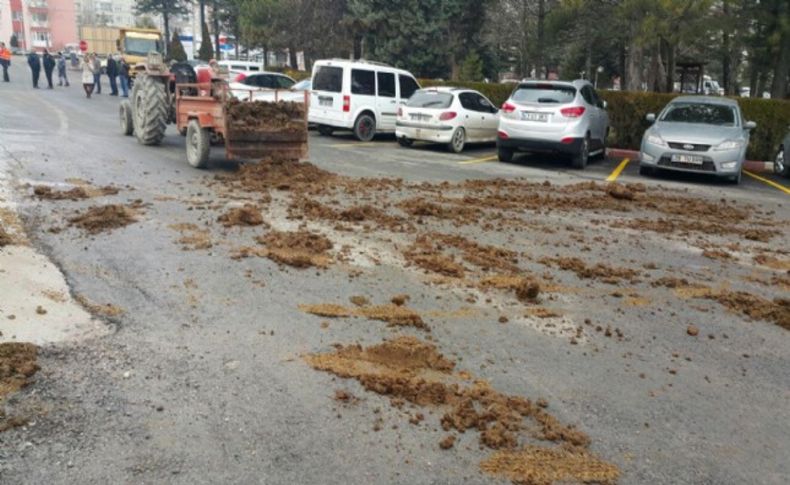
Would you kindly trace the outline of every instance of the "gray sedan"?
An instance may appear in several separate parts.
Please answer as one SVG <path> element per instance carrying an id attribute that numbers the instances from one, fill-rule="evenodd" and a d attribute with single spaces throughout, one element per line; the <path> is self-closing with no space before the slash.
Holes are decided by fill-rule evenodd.
<path id="1" fill-rule="evenodd" d="M 777 152 L 774 162 L 774 171 L 777 175 L 790 177 L 790 162 L 788 159 L 788 150 L 790 150 L 790 131 L 788 131 L 781 144 Z"/>
<path id="2" fill-rule="evenodd" d="M 740 109 L 736 101 L 727 98 L 696 96 L 684 96 L 673 99 L 657 117 L 653 114 L 647 114 L 647 120 L 654 123 L 643 135 L 640 153 L 640 174 L 647 175 L 659 169 L 712 174 L 738 184 L 741 180 L 741 175 L 750 133 L 757 125 L 752 122 L 744 122 Z"/>

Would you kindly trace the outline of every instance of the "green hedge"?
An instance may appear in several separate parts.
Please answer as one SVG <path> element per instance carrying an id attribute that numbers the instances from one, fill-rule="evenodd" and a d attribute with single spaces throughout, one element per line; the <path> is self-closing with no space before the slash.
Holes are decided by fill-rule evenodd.
<path id="1" fill-rule="evenodd" d="M 598 91 L 602 98 L 607 101 L 611 128 L 608 143 L 610 147 L 633 149 L 639 149 L 643 133 L 650 126 L 644 119 L 648 113 L 658 114 L 670 100 L 679 94 L 611 91 Z M 777 147 L 787 132 L 790 122 L 790 101 L 749 98 L 736 98 L 746 120 L 757 123 L 757 129 L 752 132 L 747 158 L 753 160 L 772 160 Z M 486 96 L 496 105 L 501 105 L 510 95 L 516 85 L 475 82 L 453 82 L 429 80 L 419 80 L 422 87 L 439 86 L 459 86 L 477 90 Z"/>

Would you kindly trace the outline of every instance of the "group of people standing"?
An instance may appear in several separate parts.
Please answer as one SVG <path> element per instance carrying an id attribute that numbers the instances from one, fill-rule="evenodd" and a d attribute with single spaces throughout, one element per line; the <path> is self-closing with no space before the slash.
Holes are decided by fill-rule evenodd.
<path id="1" fill-rule="evenodd" d="M 46 80 L 48 85 L 48 89 L 53 89 L 53 81 L 52 76 L 55 68 L 58 68 L 59 86 L 69 86 L 66 70 L 66 57 L 59 51 L 57 59 L 45 48 L 41 58 L 35 51 L 28 54 L 27 61 L 31 70 L 33 87 L 38 89 L 40 74 L 43 65 Z"/>
<path id="2" fill-rule="evenodd" d="M 123 57 L 110 55 L 107 59 L 105 72 L 109 79 L 110 91 L 110 96 L 119 96 L 118 81 L 120 79 L 120 95 L 123 97 L 128 97 L 129 80 L 129 71 L 130 67 Z M 97 94 L 101 94 L 101 82 L 102 68 L 101 61 L 95 53 L 84 55 L 82 66 L 82 82 L 87 98 L 90 98 L 95 88 Z"/>
<path id="3" fill-rule="evenodd" d="M 95 89 L 96 94 L 101 94 L 101 74 L 105 74 L 109 77 L 110 96 L 117 96 L 128 97 L 130 66 L 121 55 L 112 55 L 108 56 L 104 73 L 101 61 L 96 53 L 86 53 L 83 58 L 82 65 L 82 82 L 87 98 L 91 97 Z M 27 63 L 31 71 L 33 88 L 38 89 L 41 72 L 43 68 L 48 89 L 53 89 L 53 74 L 57 67 L 58 79 L 58 86 L 70 86 L 67 71 L 67 57 L 60 51 L 55 57 L 45 48 L 41 56 L 35 52 L 30 52 L 27 56 Z M 12 52 L 6 48 L 5 43 L 0 42 L 0 65 L 2 69 L 4 82 L 9 82 L 8 69 L 11 63 Z"/>

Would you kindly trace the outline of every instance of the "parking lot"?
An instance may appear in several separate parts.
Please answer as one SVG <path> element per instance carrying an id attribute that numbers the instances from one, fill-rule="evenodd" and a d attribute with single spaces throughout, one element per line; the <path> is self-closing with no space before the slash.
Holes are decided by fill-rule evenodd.
<path id="1" fill-rule="evenodd" d="M 3 342 L 14 342 L 19 327 L 36 328 L 55 315 L 70 323 L 78 311 L 91 314 L 100 329 L 40 344 L 35 360 L 40 369 L 5 403 L 0 438 L 0 477 L 9 483 L 315 483 L 504 484 L 552 465 L 557 483 L 590 482 L 700 484 L 787 483 L 790 425 L 787 403 L 790 217 L 786 192 L 749 176 L 739 186 L 688 176 L 639 177 L 635 160 L 600 159 L 581 172 L 552 157 L 535 156 L 497 163 L 493 146 L 472 147 L 456 156 L 437 146 L 399 147 L 391 136 L 360 144 L 342 132 L 329 138 L 310 132 L 308 163 L 229 162 L 215 146 L 208 170 L 195 170 L 185 163 L 184 140 L 170 126 L 162 146 L 147 147 L 119 133 L 117 99 L 14 87 L 1 121 L 2 220 L 16 242 L 0 250 L 5 257 L 36 251 L 35 270 L 0 272 L 0 285 L 21 286 L 15 279 L 31 275 L 30 308 L 0 298 Z M 63 290 L 35 286 L 44 260 L 61 279 Z M 764 179 L 787 188 L 787 182 L 762 173 Z"/>

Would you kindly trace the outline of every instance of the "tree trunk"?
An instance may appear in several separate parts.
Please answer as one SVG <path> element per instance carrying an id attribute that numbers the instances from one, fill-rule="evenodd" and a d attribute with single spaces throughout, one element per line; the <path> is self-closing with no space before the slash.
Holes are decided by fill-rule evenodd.
<path id="1" fill-rule="evenodd" d="M 759 67 L 755 64 L 753 60 L 750 63 L 750 80 L 749 84 L 750 90 L 750 97 L 757 97 L 757 93 L 759 74 Z"/>
<path id="2" fill-rule="evenodd" d="M 619 88 L 622 90 L 626 90 L 626 84 L 628 80 L 627 72 L 627 55 L 626 46 L 624 42 L 620 47 L 619 52 L 619 64 L 620 84 Z"/>
<path id="3" fill-rule="evenodd" d="M 219 18 L 219 14 L 216 0 L 214 0 L 213 3 L 213 13 L 212 11 L 214 33 L 215 57 L 217 60 L 221 60 L 222 58 L 220 46 L 220 39 Z"/>
<path id="4" fill-rule="evenodd" d="M 200 22 L 201 28 L 205 21 L 205 0 L 200 0 L 199 3 L 199 10 Z"/>
<path id="5" fill-rule="evenodd" d="M 169 20 L 169 15 L 166 10 L 162 12 L 164 28 L 164 39 L 167 40 L 163 43 L 164 59 L 169 55 L 169 41 L 170 37 Z"/>
<path id="6" fill-rule="evenodd" d="M 585 54 L 585 73 L 586 79 L 591 80 L 593 76 L 592 69 L 593 69 L 592 64 L 592 43 L 588 41 Z"/>
<path id="7" fill-rule="evenodd" d="M 722 33 L 722 47 L 723 51 L 722 62 L 722 86 L 726 94 L 731 94 L 732 82 L 731 74 L 732 70 L 731 61 L 731 36 L 728 30 L 724 29 Z M 729 0 L 723 0 L 722 5 L 722 13 L 725 18 L 728 18 L 730 14 L 729 4 Z"/>
<path id="8" fill-rule="evenodd" d="M 643 78 L 642 73 L 642 65 L 644 54 L 642 46 L 632 40 L 629 50 L 627 61 L 627 81 L 626 90 L 633 91 L 641 91 Z"/>
<path id="9" fill-rule="evenodd" d="M 668 41 L 665 41 L 665 56 L 666 60 L 665 69 L 666 69 L 665 76 L 665 83 L 666 92 L 670 93 L 674 91 L 674 87 L 675 71 L 676 67 L 675 62 L 675 46 Z"/>
<path id="10" fill-rule="evenodd" d="M 536 69 L 535 77 L 539 79 L 541 78 L 541 74 L 544 69 L 544 60 L 543 56 L 545 35 L 544 36 L 545 19 L 546 15 L 545 6 L 545 0 L 538 0 L 538 7 L 537 30 L 537 38 Z M 548 70 L 546 67 L 545 72 L 545 78 L 548 79 Z"/>
<path id="11" fill-rule="evenodd" d="M 298 70 L 298 65 L 297 52 L 295 46 L 289 46 L 288 51 L 289 49 L 289 59 L 290 67 L 295 70 Z"/>
<path id="12" fill-rule="evenodd" d="M 790 34 L 786 31 L 781 35 L 779 44 L 780 48 L 773 71 L 773 78 L 771 90 L 771 97 L 774 99 L 783 99 L 787 94 L 788 75 L 790 72 Z"/>
<path id="13" fill-rule="evenodd" d="M 354 34 L 353 39 L 353 45 L 352 49 L 353 51 L 352 55 L 354 60 L 361 59 L 363 54 L 362 49 L 363 45 L 363 36 L 360 34 Z"/>

